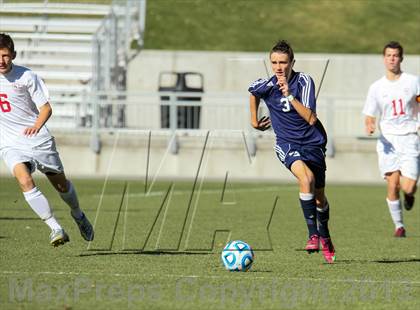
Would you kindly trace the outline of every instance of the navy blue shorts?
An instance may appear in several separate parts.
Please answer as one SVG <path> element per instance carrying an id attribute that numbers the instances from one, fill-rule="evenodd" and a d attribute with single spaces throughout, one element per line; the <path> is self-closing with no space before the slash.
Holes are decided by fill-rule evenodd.
<path id="1" fill-rule="evenodd" d="M 280 161 L 290 170 L 293 163 L 297 160 L 302 160 L 310 168 L 313 173 L 315 177 L 315 188 L 325 188 L 325 173 L 326 169 L 325 156 L 325 147 L 308 146 L 292 145 L 294 144 L 284 143 L 286 144 L 276 145 L 275 148 L 276 154 Z"/>

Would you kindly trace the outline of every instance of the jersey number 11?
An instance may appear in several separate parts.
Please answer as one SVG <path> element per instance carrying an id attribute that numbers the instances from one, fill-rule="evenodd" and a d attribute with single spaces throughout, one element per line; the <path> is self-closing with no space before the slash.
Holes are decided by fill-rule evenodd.
<path id="1" fill-rule="evenodd" d="M 402 99 L 400 99 L 398 100 L 399 104 L 399 114 L 397 111 L 397 102 L 396 100 L 392 100 L 392 106 L 393 112 L 393 116 L 401 115 L 405 115 L 404 106 L 403 108 L 403 103 Z"/>

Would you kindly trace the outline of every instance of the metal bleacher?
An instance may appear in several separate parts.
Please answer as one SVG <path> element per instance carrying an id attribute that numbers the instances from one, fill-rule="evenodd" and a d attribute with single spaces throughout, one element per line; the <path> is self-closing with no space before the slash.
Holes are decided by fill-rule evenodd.
<path id="1" fill-rule="evenodd" d="M 0 31 L 8 33 L 14 40 L 17 53 L 16 64 L 29 67 L 43 78 L 48 87 L 54 109 L 54 116 L 49 125 L 54 127 L 54 123 L 65 124 L 69 127 L 78 126 L 75 122 L 75 103 L 80 102 L 84 92 L 89 91 L 92 74 L 92 38 L 105 16 L 109 15 L 111 4 L 100 4 L 87 2 L 81 3 L 61 3 L 45 1 L 25 3 L 16 3 L 0 0 Z M 67 104 L 72 101 L 74 104 Z"/>

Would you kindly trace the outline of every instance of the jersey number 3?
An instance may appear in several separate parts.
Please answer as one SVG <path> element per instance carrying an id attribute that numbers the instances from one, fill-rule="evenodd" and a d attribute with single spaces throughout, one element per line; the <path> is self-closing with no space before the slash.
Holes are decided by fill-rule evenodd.
<path id="1" fill-rule="evenodd" d="M 0 110 L 3 112 L 10 112 L 11 110 L 11 106 L 10 102 L 6 100 L 7 96 L 7 94 L 4 94 L 0 93 Z"/>
<path id="2" fill-rule="evenodd" d="M 285 112 L 289 112 L 291 110 L 290 103 L 287 98 L 282 98 L 281 97 L 280 102 L 283 106 L 282 111 Z"/>

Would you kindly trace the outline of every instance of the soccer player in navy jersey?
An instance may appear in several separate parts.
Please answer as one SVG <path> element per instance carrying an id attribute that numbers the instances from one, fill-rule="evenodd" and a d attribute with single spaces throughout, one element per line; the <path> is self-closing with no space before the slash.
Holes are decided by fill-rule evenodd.
<path id="1" fill-rule="evenodd" d="M 327 262 L 332 264 L 335 260 L 335 252 L 328 228 L 329 212 L 329 205 L 324 192 L 325 184 L 325 174 L 326 168 L 325 155 L 327 136 L 322 124 L 317 118 L 314 82 L 310 76 L 304 73 L 294 71 L 293 66 L 295 61 L 292 47 L 285 41 L 279 41 L 270 52 L 270 60 L 274 75 L 268 79 L 259 79 L 249 86 L 250 98 L 251 124 L 255 129 L 264 131 L 272 126 L 276 136 L 275 151 L 279 159 L 291 172 L 297 178 L 300 192 L 299 199 L 308 228 L 309 236 L 305 249 L 310 253 L 319 252 L 319 241 L 322 245 L 322 252 Z M 258 119 L 258 107 L 261 99 L 265 101 L 271 116 Z"/>

